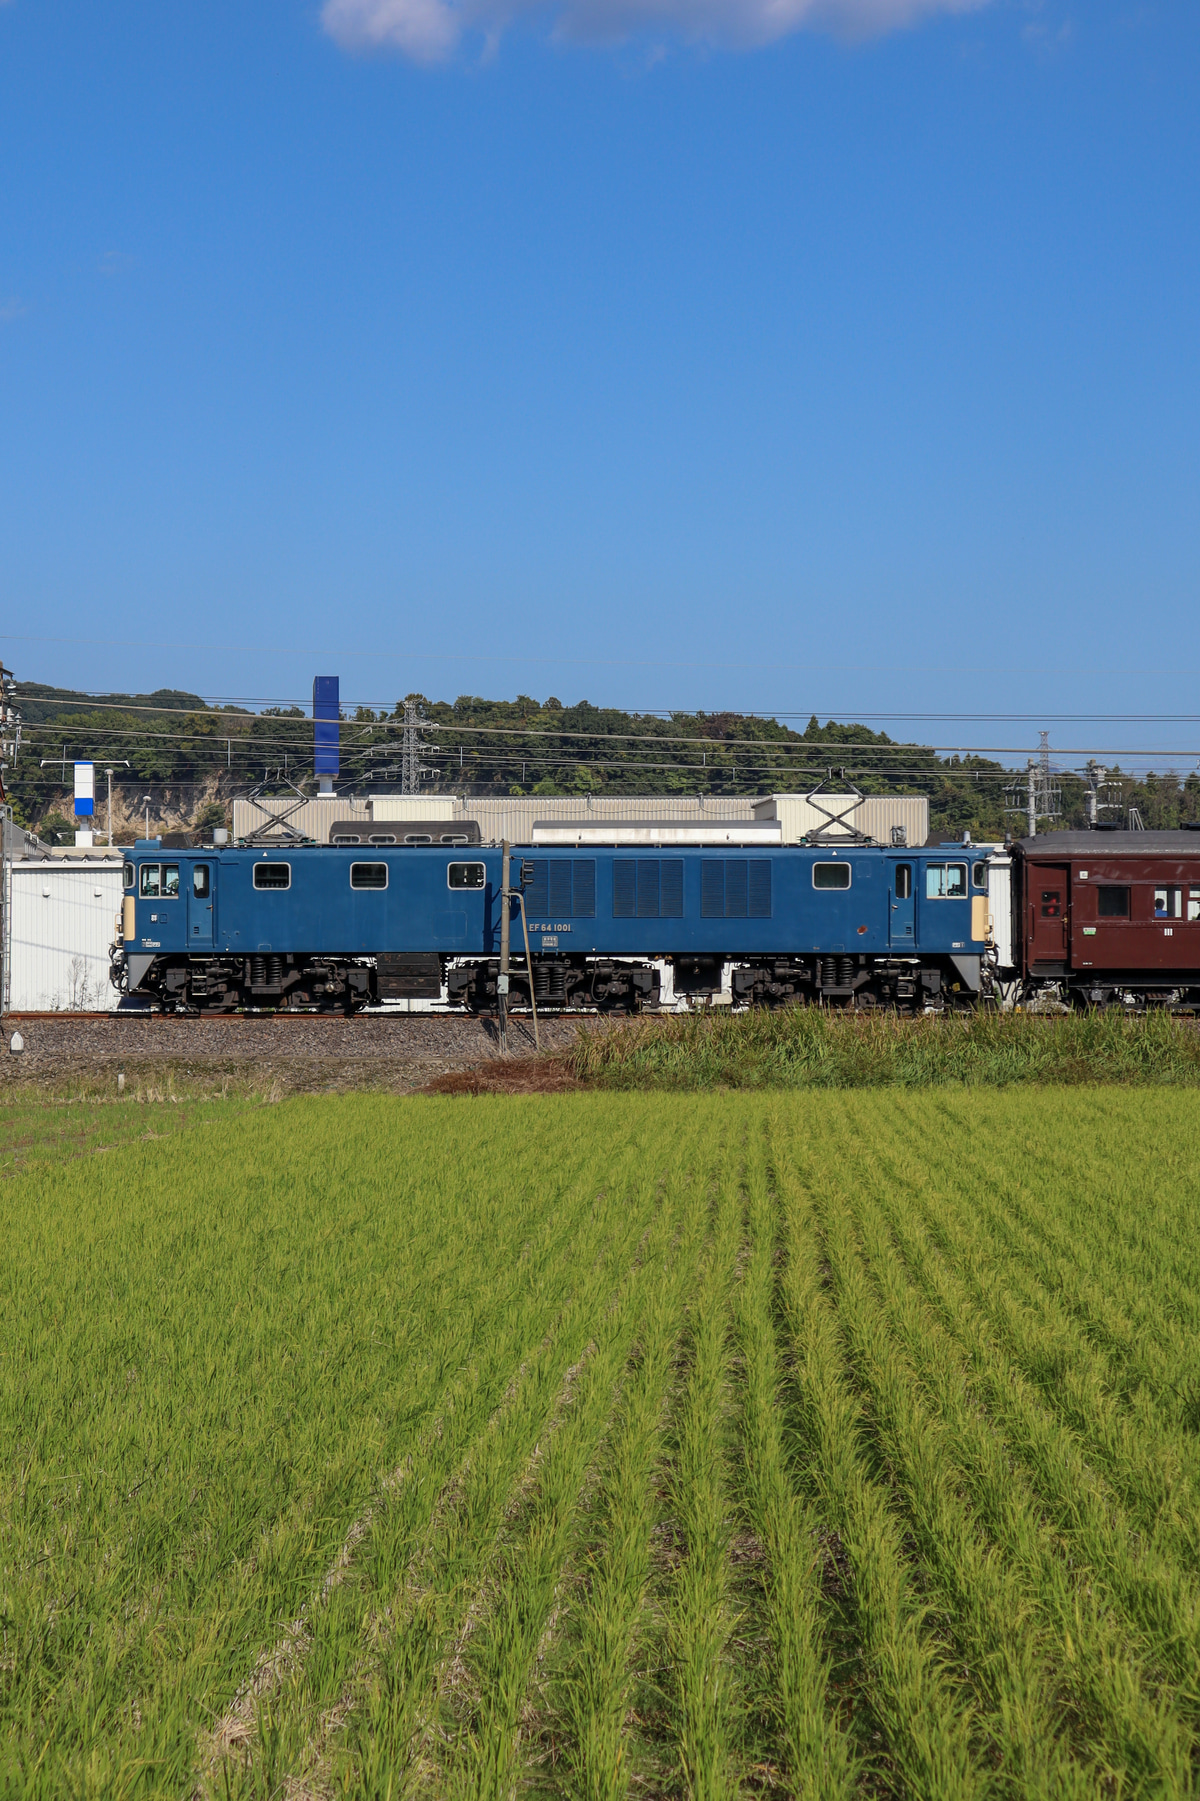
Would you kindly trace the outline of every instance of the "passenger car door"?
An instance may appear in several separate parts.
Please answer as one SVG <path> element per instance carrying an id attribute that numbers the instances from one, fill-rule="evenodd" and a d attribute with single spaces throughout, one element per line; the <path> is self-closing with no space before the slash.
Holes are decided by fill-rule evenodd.
<path id="1" fill-rule="evenodd" d="M 1033 963 L 1066 963 L 1068 952 L 1068 919 L 1069 889 L 1067 868 L 1029 865 L 1027 903 L 1030 919 L 1030 941 Z"/>

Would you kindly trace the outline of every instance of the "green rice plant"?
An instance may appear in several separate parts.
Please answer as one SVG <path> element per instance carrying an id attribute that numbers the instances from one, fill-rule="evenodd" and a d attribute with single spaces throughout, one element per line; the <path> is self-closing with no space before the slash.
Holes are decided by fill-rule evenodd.
<path id="1" fill-rule="evenodd" d="M 1153 1534 L 1155 1542 L 1190 1559 L 1200 1546 L 1196 1522 L 1200 1491 L 1200 1460 L 1192 1436 L 1176 1424 L 1149 1412 L 1133 1413 L 1111 1394 L 1116 1376 L 1110 1357 L 1075 1326 L 1061 1300 L 1061 1289 L 1050 1289 L 1036 1279 L 1036 1248 L 1010 1217 L 1001 1195 L 993 1200 L 994 1178 L 984 1178 L 968 1219 L 955 1204 L 945 1204 L 934 1186 L 927 1189 L 922 1203 L 924 1215 L 960 1270 L 996 1344 L 1042 1397 L 1045 1408 L 1064 1421 L 1121 1500 L 1135 1529 Z"/>
<path id="2" fill-rule="evenodd" d="M 1166 1684 L 1151 1642 L 1116 1612 L 1090 1561 L 1078 1558 L 1047 1516 L 1047 1497 L 1031 1472 L 1014 1463 L 1012 1448 L 999 1434 L 962 1366 L 961 1350 L 907 1282 L 896 1257 L 896 1243 L 885 1232 L 877 1239 L 871 1269 L 888 1296 L 891 1320 L 912 1365 L 915 1386 L 926 1393 L 945 1424 L 947 1477 L 959 1493 L 969 1495 L 976 1519 L 995 1545 L 994 1556 L 1015 1586 L 1012 1614 L 1038 1641 L 1047 1676 L 1057 1690 L 1063 1725 L 1078 1761 L 1136 1793 L 1189 1794 L 1195 1730 L 1186 1722 L 1187 1703 Z"/>
<path id="3" fill-rule="evenodd" d="M 839 1801 L 855 1792 L 860 1760 L 836 1712 L 830 1692 L 830 1658 L 824 1647 L 817 1510 L 793 1491 L 784 1450 L 779 1365 L 774 1316 L 777 1217 L 769 1185 L 761 1131 L 751 1140 L 745 1174 L 750 1248 L 738 1294 L 737 1333 L 743 1368 L 740 1477 L 746 1520 L 762 1546 L 766 1562 L 762 1580 L 762 1601 L 771 1642 L 770 1703 L 782 1779 L 796 1796 Z"/>
<path id="4" fill-rule="evenodd" d="M 351 1613 L 322 1606 L 312 1610 L 312 1648 L 342 1641 L 341 1667 L 349 1678 L 338 1695 L 327 1693 L 309 1676 L 309 1659 L 292 1698 L 292 1736 L 297 1760 L 346 1762 L 339 1743 L 346 1720 L 352 1753 L 347 1776 L 366 1770 L 376 1786 L 408 1781 L 433 1712 L 438 1664 L 457 1631 L 521 1471 L 558 1404 L 561 1392 L 594 1327 L 595 1307 L 635 1256 L 638 1233 L 653 1229 L 651 1198 L 640 1175 L 631 1194 L 624 1179 L 637 1160 L 632 1145 L 618 1159 L 610 1178 L 626 1203 L 615 1234 L 609 1210 L 594 1208 L 573 1248 L 576 1291 L 566 1296 L 541 1345 L 526 1344 L 526 1358 L 514 1375 L 515 1345 L 496 1358 L 488 1345 L 489 1381 L 472 1392 L 472 1404 L 440 1430 L 412 1474 L 372 1517 L 356 1559 L 362 1575 L 350 1588 L 357 1604 Z M 387 1702 L 390 1750 L 363 1733 L 381 1696 Z M 312 1660 L 313 1679 L 321 1675 L 322 1657 Z M 405 1677 L 402 1691 L 395 1680 L 400 1669 Z"/>
<path id="5" fill-rule="evenodd" d="M 464 1697 L 450 1697 L 457 1747 L 450 1752 L 451 1785 L 461 1794 L 499 1800 L 511 1791 L 517 1769 L 524 1714 L 532 1701 L 530 1683 L 566 1572 L 565 1567 L 576 1531 L 583 1484 L 611 1416 L 634 1337 L 642 1322 L 648 1286 L 659 1281 L 662 1254 L 676 1224 L 673 1212 L 662 1209 L 647 1258 L 621 1299 L 599 1321 L 565 1419 L 546 1440 L 530 1493 L 507 1528 L 488 1575 L 485 1602 L 461 1653 Z"/>
<path id="6" fill-rule="evenodd" d="M 587 1801 L 619 1801 L 629 1790 L 633 1763 L 626 1723 L 633 1696 L 635 1651 L 651 1569 L 651 1535 L 654 1527 L 653 1476 L 662 1459 L 666 1394 L 687 1296 L 694 1286 L 707 1218 L 706 1181 L 700 1172 L 688 1184 L 677 1240 L 657 1282 L 646 1293 L 635 1362 L 627 1380 L 599 1478 L 593 1527 L 575 1556 L 575 1584 L 562 1635 L 562 1648 L 553 1682 L 558 1721 L 565 1730 L 569 1791 Z"/>
<path id="7" fill-rule="evenodd" d="M 1108 1668 L 1086 1669 L 1082 1679 L 1093 1691 L 1078 1703 L 1090 1712 L 1099 1698 L 1110 1729 L 1098 1762 L 1071 1735 L 1072 1713 L 1062 1700 L 1081 1683 L 1074 1656 L 1065 1656 L 1070 1632 L 1045 1604 L 1048 1590 L 1069 1588 L 1065 1565 L 1051 1583 L 1039 1562 L 1031 1580 L 1028 1546 L 1013 1529 L 1015 1496 L 1007 1500 L 1008 1535 L 998 1544 L 963 1492 L 971 1483 L 956 1457 L 958 1415 L 928 1407 L 914 1358 L 893 1343 L 892 1328 L 904 1321 L 924 1357 L 932 1358 L 937 1339 L 924 1328 L 898 1275 L 893 1246 L 861 1192 L 851 1205 L 835 1185 L 828 1203 L 827 1249 L 838 1289 L 840 1318 L 855 1350 L 855 1366 L 866 1384 L 876 1431 L 921 1548 L 931 1599 L 937 1598 L 981 1698 L 981 1718 L 996 1748 L 1003 1787 L 1018 1795 L 1100 1794 L 1115 1763 L 1131 1786 L 1138 1787 L 1150 1771 L 1155 1793 L 1187 1793 L 1189 1788 L 1190 1736 L 1154 1698 L 1157 1685 L 1120 1634 L 1107 1630 L 1084 1595 L 1071 1596 L 1071 1623 L 1078 1630 L 1085 1618 L 1083 1664 L 1099 1641 L 1124 1678 L 1113 1684 Z M 955 1364 L 944 1359 L 941 1386 L 954 1382 Z M 873 1292 L 860 1256 L 870 1246 L 869 1270 L 879 1287 Z"/>
<path id="8" fill-rule="evenodd" d="M 13 1655 L 0 1672 L 4 1756 L 15 1770 L 40 1768 L 49 1793 L 69 1787 L 82 1760 L 108 1759 L 149 1790 L 172 1768 L 186 1787 L 200 1725 L 219 1718 L 337 1559 L 348 1529 L 438 1412 L 440 1394 L 475 1357 L 474 1334 L 487 1334 L 489 1272 L 512 1269 L 536 1278 L 544 1234 L 590 1257 L 578 1228 L 594 1214 L 601 1239 L 629 1222 L 595 1201 L 612 1161 L 595 1141 L 564 1148 L 548 1181 L 540 1145 L 473 1123 L 457 1171 L 498 1153 L 504 1184 L 479 1197 L 440 1161 L 379 1162 L 376 1102 L 339 1102 L 337 1161 L 312 1153 L 310 1112 L 288 1105 L 246 1120 L 241 1158 L 227 1163 L 203 1124 L 188 1135 L 189 1163 L 166 1161 L 170 1146 L 140 1144 L 92 1170 L 66 1166 L 19 1195 L 0 1294 L 5 1329 L 0 1412 L 13 1457 L 0 1503 L 6 1546 L 5 1606 Z M 569 1261 L 538 1305 L 555 1310 L 578 1275 Z M 590 1162 L 598 1177 L 574 1192 L 570 1184 Z"/>
<path id="9" fill-rule="evenodd" d="M 18 1120 L 26 1157 L 0 1186 L 0 1581 L 0 1795 L 399 1797 L 454 1792 L 622 1798 L 644 1789 L 714 1795 L 761 1787 L 814 1796 L 1188 1796 L 1200 1765 L 1200 1381 L 1194 1374 L 1200 1259 L 1194 1228 L 1195 1110 L 1178 1091 L 985 1092 L 979 1072 L 1027 1052 L 1005 1036 L 950 1038 L 960 1082 L 908 1082 L 935 1042 L 876 1021 L 857 1041 L 762 1027 L 761 1057 L 827 1058 L 822 1095 L 578 1095 L 430 1100 L 346 1096 L 267 1107 L 62 1108 Z M 1042 1065 L 1086 1045 L 1131 1064 L 1163 1044 L 1104 1028 L 1040 1042 Z M 849 1091 L 849 1052 L 892 1058 L 890 1093 Z"/>
<path id="10" fill-rule="evenodd" d="M 679 1557 L 663 1595 L 663 1626 L 668 1665 L 666 1678 L 673 1705 L 674 1742 L 688 1794 L 700 1801 L 714 1801 L 737 1791 L 734 1751 L 737 1678 L 729 1651 L 735 1622 L 729 1556 L 732 1519 L 727 1413 L 730 1376 L 731 1286 L 741 1235 L 741 1211 L 735 1174 L 727 1162 L 717 1177 L 712 1237 L 699 1275 L 686 1333 L 686 1369 L 672 1436 L 668 1481 L 672 1520 L 679 1539 Z"/>
<path id="11" fill-rule="evenodd" d="M 958 1425 L 967 1443 L 959 1466 L 976 1485 L 981 1509 L 992 1530 L 1012 1544 L 1019 1533 L 1018 1519 L 1053 1521 L 1053 1532 L 1023 1533 L 1021 1547 L 1034 1561 L 1034 1582 L 1044 1604 L 1054 1610 L 1065 1664 L 1073 1666 L 1103 1655 L 1105 1668 L 1092 1671 L 1091 1733 L 1117 1729 L 1123 1741 L 1110 1753 L 1156 1783 L 1165 1764 L 1176 1788 L 1191 1759 L 1195 1724 L 1182 1725 L 1180 1714 L 1195 1716 L 1200 1655 L 1200 1602 L 1193 1579 L 1167 1554 L 1133 1534 L 1073 1441 L 1048 1415 L 1026 1382 L 1007 1366 L 981 1324 L 964 1288 L 908 1220 L 893 1215 L 889 1223 L 914 1279 L 933 1307 L 932 1319 L 948 1333 L 959 1369 L 965 1352 L 969 1376 Z M 1123 1617 L 1114 1635 L 1104 1623 L 1114 1612 Z M 935 1337 L 927 1319 L 923 1340 Z M 1173 1693 L 1164 1688 L 1164 1677 L 1177 1685 Z"/>
<path id="12" fill-rule="evenodd" d="M 787 1261 L 782 1280 L 788 1330 L 794 1357 L 795 1406 L 802 1453 L 811 1457 L 822 1508 L 845 1553 L 853 1580 L 852 1603 L 862 1646 L 865 1695 L 885 1737 L 888 1754 L 913 1793 L 965 1798 L 987 1792 L 990 1779 L 972 1749 L 979 1736 L 976 1710 L 965 1684 L 952 1677 L 946 1652 L 926 1631 L 926 1609 L 917 1597 L 899 1529 L 889 1509 L 886 1492 L 871 1474 L 864 1455 L 861 1405 L 852 1388 L 832 1306 L 824 1296 L 812 1201 L 783 1156 L 773 1165 L 784 1211 Z"/>

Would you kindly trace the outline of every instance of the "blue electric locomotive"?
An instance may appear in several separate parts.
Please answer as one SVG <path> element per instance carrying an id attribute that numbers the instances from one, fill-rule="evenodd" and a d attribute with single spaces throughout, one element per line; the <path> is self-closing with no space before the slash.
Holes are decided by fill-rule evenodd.
<path id="1" fill-rule="evenodd" d="M 701 996 L 722 990 L 727 966 L 734 1000 L 771 1005 L 808 997 L 833 1004 L 918 1006 L 977 998 L 988 931 L 987 866 L 967 845 L 914 850 L 873 847 L 779 847 L 729 853 L 705 847 L 518 848 L 512 852 L 513 946 L 510 1005 L 529 1004 L 521 909 L 528 932 L 534 997 L 541 1006 L 636 1010 L 659 1003 L 661 967 L 670 965 L 676 992 Z M 125 862 L 125 892 L 112 973 L 117 986 L 172 1010 L 230 1010 L 240 1007 L 355 1010 L 379 999 L 442 996 L 472 1012 L 496 1007 L 501 925 L 501 853 L 498 849 L 298 847 L 168 850 L 152 839 L 138 841 Z"/>

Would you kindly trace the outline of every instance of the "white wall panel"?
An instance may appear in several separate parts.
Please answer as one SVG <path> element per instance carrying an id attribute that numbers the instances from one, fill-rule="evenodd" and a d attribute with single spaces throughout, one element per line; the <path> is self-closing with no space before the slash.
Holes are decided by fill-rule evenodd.
<path id="1" fill-rule="evenodd" d="M 122 897 L 122 862 L 69 864 L 55 861 L 18 862 L 11 864 L 11 983 L 7 1004 L 13 1012 L 64 1011 L 115 1011 L 120 998 L 108 981 L 109 954 Z"/>

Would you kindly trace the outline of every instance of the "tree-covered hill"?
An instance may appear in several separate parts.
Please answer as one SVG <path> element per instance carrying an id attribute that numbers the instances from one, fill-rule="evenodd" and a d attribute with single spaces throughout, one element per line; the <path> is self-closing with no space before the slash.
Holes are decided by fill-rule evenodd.
<path id="1" fill-rule="evenodd" d="M 1004 810 L 1013 772 L 987 757 L 938 755 L 930 746 L 896 740 L 859 724 L 811 720 L 802 732 L 771 718 L 733 713 L 644 714 L 521 696 L 508 702 L 463 695 L 452 704 L 408 695 L 423 717 L 422 786 L 426 791 L 475 794 L 696 794 L 753 796 L 809 788 L 830 772 L 870 793 L 920 793 L 929 796 L 934 835 L 996 837 L 1022 822 Z M 268 791 L 313 783 L 312 719 L 299 707 L 254 713 L 237 706 L 214 707 L 187 691 L 160 690 L 144 695 L 93 695 L 27 682 L 18 687 L 25 745 L 8 787 L 19 820 L 65 833 L 71 814 L 71 762 L 90 758 L 97 766 L 97 801 L 104 791 L 106 766 L 114 770 L 114 819 L 120 833 L 148 807 L 152 824 L 213 823 L 234 796 L 262 784 Z M 405 702 L 388 714 L 361 709 L 342 717 L 340 790 L 362 793 L 399 788 Z M 1125 805 L 1137 805 L 1147 827 L 1175 825 L 1200 813 L 1200 784 L 1169 774 L 1123 783 Z M 1086 815 L 1083 782 L 1062 776 L 1063 824 L 1083 825 Z"/>

